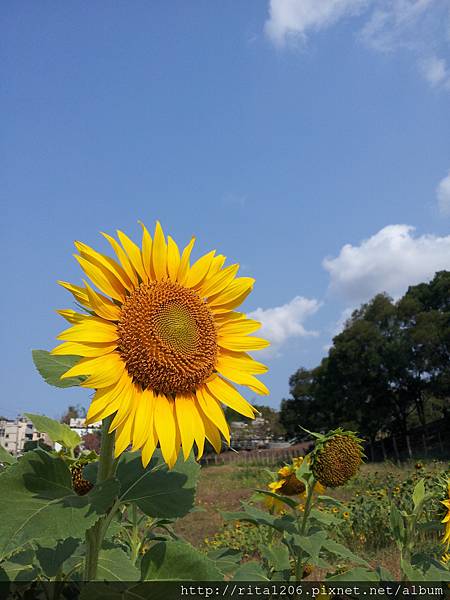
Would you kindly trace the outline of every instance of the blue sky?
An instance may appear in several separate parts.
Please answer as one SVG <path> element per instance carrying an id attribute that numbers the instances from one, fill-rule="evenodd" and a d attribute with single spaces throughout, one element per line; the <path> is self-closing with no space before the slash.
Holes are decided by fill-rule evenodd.
<path id="1" fill-rule="evenodd" d="M 55 283 L 59 279 L 80 283 L 82 274 L 72 256 L 74 239 L 107 251 L 99 232 L 122 229 L 135 239 L 140 238 L 139 218 L 152 228 L 156 218 L 181 245 L 197 235 L 197 257 L 213 247 L 241 266 L 241 273 L 256 277 L 255 289 L 244 307 L 262 319 L 265 333 L 274 343 L 272 351 L 258 354 L 271 368 L 265 379 L 272 395 L 264 401 L 275 407 L 288 393 L 288 377 L 300 366 L 316 366 L 350 309 L 383 289 L 398 297 L 409 285 L 431 278 L 436 270 L 450 267 L 450 4 L 449 0 L 279 0 L 252 2 L 179 2 L 3 2 L 0 7 L 1 88 L 0 185 L 3 292 L 0 299 L 2 322 L 2 390 L 0 413 L 12 417 L 25 410 L 60 416 L 69 403 L 89 403 L 86 390 L 55 390 L 42 382 L 31 361 L 31 348 L 51 348 L 64 323 L 53 310 L 71 306 L 70 295 Z"/>

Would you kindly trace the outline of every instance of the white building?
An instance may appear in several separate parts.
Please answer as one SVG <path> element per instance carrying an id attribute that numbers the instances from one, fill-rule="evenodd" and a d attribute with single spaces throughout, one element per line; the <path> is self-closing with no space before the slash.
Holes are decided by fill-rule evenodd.
<path id="1" fill-rule="evenodd" d="M 14 455 L 18 455 L 23 454 L 25 443 L 29 441 L 34 441 L 41 440 L 46 444 L 52 446 L 52 443 L 46 434 L 38 432 L 31 421 L 24 417 L 18 417 L 14 420 L 10 420 L 0 419 L 0 445 L 4 447 L 7 451 Z"/>

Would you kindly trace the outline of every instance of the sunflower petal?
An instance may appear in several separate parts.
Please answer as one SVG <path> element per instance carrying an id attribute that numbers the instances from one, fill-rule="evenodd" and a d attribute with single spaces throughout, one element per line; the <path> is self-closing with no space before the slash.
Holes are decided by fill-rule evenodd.
<path id="1" fill-rule="evenodd" d="M 270 342 L 262 338 L 247 336 L 237 336 L 231 335 L 223 337 L 219 335 L 217 341 L 218 345 L 222 348 L 234 351 L 239 351 L 260 350 L 269 346 Z"/>
<path id="2" fill-rule="evenodd" d="M 109 256 L 101 254 L 86 244 L 76 241 L 75 246 L 82 257 L 102 271 L 110 272 L 113 281 L 117 280 L 122 286 L 129 290 L 131 289 L 131 282 L 123 268 L 114 260 Z"/>
<path id="3" fill-rule="evenodd" d="M 141 254 L 142 258 L 142 263 L 145 271 L 147 275 L 148 280 L 155 280 L 154 273 L 152 267 L 152 246 L 153 244 L 151 236 L 144 224 L 140 220 L 139 222 L 142 228 L 142 250 Z"/>
<path id="4" fill-rule="evenodd" d="M 190 257 L 195 241 L 195 237 L 192 237 L 188 245 L 185 247 L 181 256 L 180 263 L 177 276 L 177 281 L 180 285 L 184 285 L 184 283 L 188 274 Z"/>
<path id="5" fill-rule="evenodd" d="M 122 303 L 125 295 L 125 288 L 110 272 L 94 265 L 83 257 L 78 255 L 74 255 L 75 258 L 79 263 L 82 269 L 100 291 L 107 294 Z"/>
<path id="6" fill-rule="evenodd" d="M 186 280 L 184 285 L 189 288 L 193 288 L 197 286 L 204 280 L 208 273 L 213 259 L 216 251 L 211 251 L 203 256 L 195 262 L 189 270 Z"/>
<path id="7" fill-rule="evenodd" d="M 153 393 L 150 389 L 147 389 L 142 392 L 136 411 L 133 435 L 133 450 L 136 450 L 143 446 L 147 441 L 150 434 L 153 436 L 153 416 L 155 400 L 155 397 Z"/>
<path id="8" fill-rule="evenodd" d="M 227 382 L 220 377 L 216 377 L 210 381 L 206 381 L 205 385 L 210 393 L 220 402 L 228 406 L 237 412 L 243 415 L 253 419 L 256 411 L 231 384 Z"/>
<path id="9" fill-rule="evenodd" d="M 84 387 L 93 387 L 97 388 L 108 387 L 118 381 L 123 372 L 125 366 L 118 353 L 114 352 L 107 355 L 94 358 L 83 358 L 73 367 L 61 376 L 61 379 L 82 375 L 89 375 L 88 379 L 80 384 Z"/>
<path id="10" fill-rule="evenodd" d="M 85 289 L 79 286 L 74 285 L 67 282 L 62 281 L 58 281 L 57 283 L 72 293 L 76 300 L 76 301 L 85 306 L 89 306 L 89 300 Z"/>
<path id="11" fill-rule="evenodd" d="M 119 230 L 118 229 L 117 234 L 122 245 L 133 267 L 138 274 L 142 281 L 146 281 L 147 277 L 142 260 L 141 252 L 139 248 L 126 234 Z"/>
<path id="12" fill-rule="evenodd" d="M 118 335 L 117 328 L 109 322 L 97 317 L 85 317 L 82 321 L 65 330 L 58 335 L 57 339 L 65 341 L 84 342 L 113 342 L 118 340 Z"/>
<path id="13" fill-rule="evenodd" d="M 98 316 L 111 321 L 118 321 L 120 318 L 121 312 L 119 307 L 106 297 L 96 292 L 90 287 L 86 281 L 83 281 L 85 285 L 90 305 L 93 310 Z"/>
<path id="14" fill-rule="evenodd" d="M 164 459 L 168 464 L 171 459 L 174 451 L 176 432 L 176 425 L 174 411 L 174 402 L 163 395 L 158 395 L 155 402 L 154 423 L 155 429 L 157 434 Z"/>
<path id="15" fill-rule="evenodd" d="M 239 268 L 239 264 L 235 264 L 229 266 L 215 274 L 215 275 L 203 283 L 198 293 L 203 297 L 209 297 L 217 294 L 227 287 L 232 282 L 236 275 Z"/>
<path id="16" fill-rule="evenodd" d="M 152 265 L 157 280 L 162 280 L 167 278 L 167 246 L 162 228 L 158 220 L 156 223 L 153 241 L 152 252 Z"/>
<path id="17" fill-rule="evenodd" d="M 205 436 L 212 445 L 217 453 L 220 453 L 222 448 L 222 440 L 219 432 L 217 428 L 207 417 L 203 412 L 199 412 L 200 416 L 203 422 L 205 431 Z"/>
<path id="18" fill-rule="evenodd" d="M 111 236 L 103 232 L 101 232 L 104 237 L 110 244 L 117 256 L 123 268 L 131 282 L 134 288 L 139 284 L 137 273 L 133 267 L 132 263 L 126 253 L 117 241 Z"/>
<path id="19" fill-rule="evenodd" d="M 117 347 L 117 342 L 103 343 L 92 343 L 84 342 L 86 343 L 72 342 L 64 342 L 49 352 L 53 355 L 70 355 L 84 357 L 99 357 L 114 351 Z"/>
<path id="20" fill-rule="evenodd" d="M 167 260 L 167 268 L 169 277 L 171 281 L 176 282 L 177 280 L 178 272 L 180 264 L 180 253 L 177 245 L 173 239 L 168 235 Z"/>
<path id="21" fill-rule="evenodd" d="M 180 432 L 182 449 L 185 460 L 189 457 L 194 441 L 195 422 L 193 417 L 194 405 L 192 397 L 187 395 L 177 395 L 175 401 L 176 418 L 177 420 L 178 428 Z"/>
<path id="22" fill-rule="evenodd" d="M 235 352 L 224 349 L 221 349 L 216 362 L 216 367 L 218 371 L 223 367 L 232 369 L 238 371 L 244 371 L 253 374 L 260 374 L 268 372 L 268 366 L 254 360 L 251 356 L 243 352 Z"/>
<path id="23" fill-rule="evenodd" d="M 231 320 L 219 325 L 219 329 L 218 334 L 221 337 L 229 335 L 245 335 L 253 333 L 261 328 L 261 322 L 251 319 L 246 319 L 242 318 L 238 319 Z"/>
<path id="24" fill-rule="evenodd" d="M 201 410 L 208 418 L 221 432 L 227 441 L 230 444 L 230 430 L 225 418 L 224 413 L 219 401 L 217 401 L 215 397 L 209 393 L 206 387 L 202 386 L 196 390 L 196 394 L 199 406 Z"/>
<path id="25" fill-rule="evenodd" d="M 80 313 L 79 313 L 71 309 L 65 309 L 63 310 L 57 310 L 56 312 L 70 323 L 74 324 L 82 322 L 86 317 L 88 315 Z"/>
<path id="26" fill-rule="evenodd" d="M 265 384 L 260 381 L 252 375 L 241 371 L 225 367 L 224 366 L 220 367 L 216 364 L 216 368 L 219 373 L 236 384 L 245 386 L 256 393 L 260 395 L 269 395 L 269 391 Z"/>
<path id="27" fill-rule="evenodd" d="M 253 278 L 247 277 L 241 277 L 236 279 L 229 285 L 219 293 L 214 296 L 214 298 L 209 298 L 208 301 L 211 306 L 215 306 L 226 305 L 234 301 L 245 293 L 249 293 L 253 288 L 255 281 Z"/>

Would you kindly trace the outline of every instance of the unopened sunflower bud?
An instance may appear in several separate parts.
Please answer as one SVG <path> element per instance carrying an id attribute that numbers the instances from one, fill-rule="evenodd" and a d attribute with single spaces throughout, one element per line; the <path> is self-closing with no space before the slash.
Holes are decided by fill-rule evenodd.
<path id="1" fill-rule="evenodd" d="M 317 444 L 312 456 L 312 471 L 315 477 L 322 485 L 333 488 L 338 487 L 343 485 L 357 473 L 362 462 L 363 454 L 361 443 L 362 441 L 352 432 L 348 432 L 338 429 L 324 436 Z"/>
<path id="2" fill-rule="evenodd" d="M 84 465 L 80 464 L 75 464 L 70 467 L 72 478 L 72 486 L 77 495 L 82 496 L 86 494 L 93 488 L 93 484 L 87 480 L 83 478 L 82 474 L 82 470 Z"/>

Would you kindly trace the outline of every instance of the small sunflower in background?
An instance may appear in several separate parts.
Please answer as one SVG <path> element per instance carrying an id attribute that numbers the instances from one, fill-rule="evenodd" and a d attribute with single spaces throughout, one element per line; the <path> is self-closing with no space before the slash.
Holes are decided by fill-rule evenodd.
<path id="1" fill-rule="evenodd" d="M 316 479 L 324 486 L 333 488 L 341 486 L 351 479 L 359 471 L 364 455 L 362 448 L 362 441 L 354 432 L 337 429 L 322 436 L 317 435 L 318 440 L 311 455 L 311 469 Z"/>
<path id="2" fill-rule="evenodd" d="M 293 459 L 291 464 L 281 467 L 277 473 L 277 479 L 268 484 L 269 491 L 275 494 L 292 497 L 298 496 L 301 501 L 306 497 L 306 488 L 305 483 L 297 478 L 296 471 L 305 459 L 304 457 L 297 457 Z M 278 500 L 272 496 L 266 496 L 265 501 L 266 507 L 279 513 L 287 507 L 281 500 Z M 325 489 L 321 484 L 317 482 L 314 488 L 314 492 L 318 494 L 324 493 Z M 298 507 L 301 511 L 303 503 L 300 502 Z"/>
<path id="3" fill-rule="evenodd" d="M 442 543 L 447 545 L 446 546 L 447 551 L 450 546 L 450 478 L 447 482 L 447 498 L 441 502 L 447 510 L 446 514 L 442 520 L 442 523 L 445 523 L 444 533 L 443 536 Z"/>
<path id="4" fill-rule="evenodd" d="M 66 310 L 58 312 L 72 324 L 57 337 L 62 342 L 51 354 L 80 356 L 80 361 L 61 377 L 87 376 L 80 386 L 96 390 L 85 421 L 89 424 L 114 415 L 109 431 L 116 431 L 115 456 L 119 455 L 131 445 L 133 451 L 142 449 L 142 462 L 146 467 L 159 443 L 164 460 L 170 467 L 174 466 L 181 449 L 186 460 L 195 442 L 198 459 L 202 455 L 206 438 L 219 453 L 222 445 L 221 433 L 229 445 L 230 435 L 221 404 L 225 405 L 251 419 L 257 412 L 236 389 L 233 384 L 245 386 L 255 393 L 268 395 L 268 388 L 254 376 L 267 372 L 267 367 L 251 358 L 247 351 L 263 349 L 269 345 L 266 340 L 250 335 L 259 329 L 260 323 L 235 310 L 252 290 L 255 279 L 237 276 L 239 264 L 224 267 L 225 256 L 209 252 L 190 265 L 194 237 L 181 253 L 172 237 L 165 238 L 161 225 L 157 222 L 153 239 L 144 225 L 141 249 L 124 232 L 118 231 L 118 241 L 109 235 L 103 234 L 114 250 L 117 260 L 105 255 L 80 242 L 74 243 L 79 253 L 75 257 L 89 280 L 78 286 L 65 282 L 59 283 L 72 293 L 85 312 Z"/>

